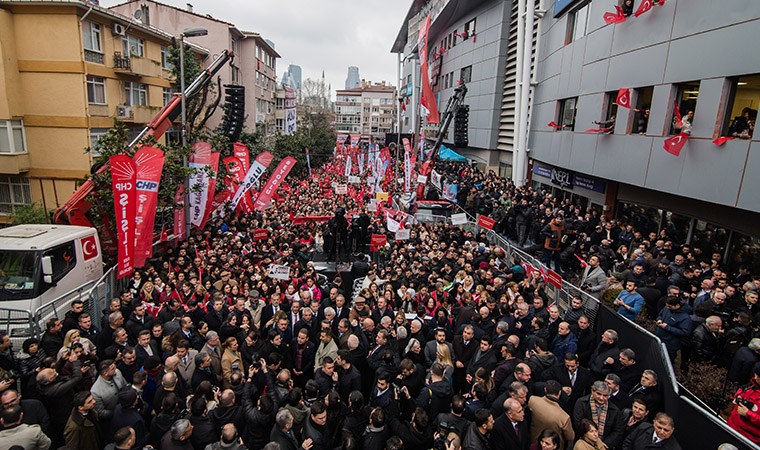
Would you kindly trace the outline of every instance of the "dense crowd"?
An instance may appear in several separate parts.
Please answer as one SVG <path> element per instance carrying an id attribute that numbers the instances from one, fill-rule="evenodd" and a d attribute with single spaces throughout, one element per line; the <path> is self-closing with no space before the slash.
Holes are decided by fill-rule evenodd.
<path id="1" fill-rule="evenodd" d="M 410 240 L 394 240 L 383 217 L 365 211 L 369 191 L 351 185 L 347 195 L 334 195 L 330 182 L 342 179 L 330 170 L 285 185 L 270 209 L 247 216 L 219 218 L 175 247 L 169 247 L 130 279 L 128 287 L 106 307 L 98 324 L 77 300 L 63 317 L 49 320 L 41 340 L 29 339 L 14 353 L 8 336 L 0 332 L 1 448 L 131 449 L 150 445 L 158 449 L 376 450 L 421 449 L 451 450 L 566 449 L 645 449 L 653 443 L 667 449 L 680 449 L 673 435 L 675 423 L 664 407 L 658 373 L 638 363 L 635 353 L 614 329 L 598 330 L 585 313 L 591 306 L 578 296 L 564 312 L 549 296 L 539 273 L 530 274 L 481 234 L 444 224 L 410 224 Z M 467 211 L 497 218 L 497 231 L 538 252 L 563 275 L 575 272 L 586 290 L 599 298 L 615 279 L 625 287 L 614 303 L 622 315 L 634 320 L 640 312 L 658 320 L 658 333 L 675 357 L 730 366 L 732 379 L 745 385 L 729 422 L 756 442 L 760 441 L 760 415 L 754 406 L 760 398 L 760 339 L 753 339 L 759 280 L 743 268 L 736 276 L 724 272 L 720 259 L 704 260 L 694 247 L 676 245 L 664 236 L 644 237 L 627 225 L 529 188 L 516 189 L 508 181 L 464 165 L 439 164 L 437 170 L 460 184 L 458 201 Z M 332 215 L 339 207 L 367 221 L 358 231 L 349 226 L 351 251 L 365 251 L 367 233 L 388 234 L 382 262 L 354 263 L 367 273 L 356 296 L 345 275 L 327 279 L 315 270 L 314 257 L 334 250 L 334 222 L 294 221 L 295 217 Z M 289 280 L 268 277 L 269 264 L 289 264 Z M 730 337 L 736 356 L 728 355 L 722 345 Z M 268 229 L 267 239 L 253 240 L 256 229 Z"/>

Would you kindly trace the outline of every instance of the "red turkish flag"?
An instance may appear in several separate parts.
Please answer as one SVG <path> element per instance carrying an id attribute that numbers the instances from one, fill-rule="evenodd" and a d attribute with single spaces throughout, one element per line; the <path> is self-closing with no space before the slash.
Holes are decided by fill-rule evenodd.
<path id="1" fill-rule="evenodd" d="M 626 88 L 621 88 L 618 93 L 616 101 L 616 104 L 619 106 L 630 109 L 631 108 L 630 89 Z M 651 1 L 647 0 L 645 1 Z"/>
<path id="2" fill-rule="evenodd" d="M 604 20 L 606 24 L 621 23 L 625 22 L 627 18 L 624 14 L 620 6 L 616 5 L 616 13 L 606 12 L 603 16 Z"/>
<path id="3" fill-rule="evenodd" d="M 636 18 L 652 9 L 653 5 L 653 0 L 643 0 L 639 7 L 634 14 Z"/>
<path id="4" fill-rule="evenodd" d="M 564 128 L 564 126 L 558 125 L 556 122 L 552 121 L 547 124 L 548 126 L 556 129 L 560 129 Z"/>
<path id="5" fill-rule="evenodd" d="M 665 140 L 664 143 L 664 149 L 675 156 L 679 156 L 682 149 L 685 144 L 688 140 L 690 136 L 688 133 L 679 133 L 679 134 Z"/>
<path id="6" fill-rule="evenodd" d="M 677 120 L 676 121 L 676 128 L 680 128 L 683 126 L 682 121 L 682 115 L 681 115 L 677 100 L 674 100 L 674 115 Z"/>
<path id="7" fill-rule="evenodd" d="M 735 137 L 725 136 L 721 136 L 717 138 L 712 142 L 717 146 L 721 146 L 727 142 L 735 139 Z"/>
<path id="8" fill-rule="evenodd" d="M 588 129 L 584 131 L 587 133 L 610 133 L 608 132 L 612 131 L 612 127 L 606 127 L 608 128 L 604 128 Z"/>

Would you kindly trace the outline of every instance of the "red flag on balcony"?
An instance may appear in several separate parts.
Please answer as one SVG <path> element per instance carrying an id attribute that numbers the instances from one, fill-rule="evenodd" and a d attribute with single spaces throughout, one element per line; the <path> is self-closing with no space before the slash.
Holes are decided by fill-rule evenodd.
<path id="1" fill-rule="evenodd" d="M 613 127 L 608 127 L 606 128 L 602 128 L 588 129 L 584 131 L 587 133 L 601 133 L 599 134 L 607 133 L 611 132 L 613 129 Z"/>
<path id="2" fill-rule="evenodd" d="M 688 133 L 679 133 L 679 134 L 665 140 L 664 143 L 664 149 L 675 156 L 679 156 L 682 149 L 685 144 L 688 140 L 690 136 Z"/>
<path id="3" fill-rule="evenodd" d="M 616 104 L 619 106 L 630 109 L 631 108 L 630 97 L 630 89 L 626 88 L 621 88 L 618 93 L 616 101 Z M 651 0 L 646 0 L 649 1 Z"/>
<path id="4" fill-rule="evenodd" d="M 547 125 L 555 129 L 561 129 L 565 127 L 561 125 L 559 125 L 553 121 L 552 121 L 547 124 Z"/>
<path id="5" fill-rule="evenodd" d="M 652 9 L 653 5 L 653 0 L 643 0 L 639 7 L 634 14 L 635 17 L 638 17 Z"/>
<path id="6" fill-rule="evenodd" d="M 616 11 L 615 13 L 607 12 L 603 15 L 604 20 L 606 24 L 613 24 L 622 23 L 626 21 L 626 17 L 621 7 L 617 5 L 615 5 Z"/>
<path id="7" fill-rule="evenodd" d="M 721 136 L 717 138 L 712 142 L 717 146 L 721 146 L 727 142 L 735 139 L 735 137 L 725 136 Z"/>

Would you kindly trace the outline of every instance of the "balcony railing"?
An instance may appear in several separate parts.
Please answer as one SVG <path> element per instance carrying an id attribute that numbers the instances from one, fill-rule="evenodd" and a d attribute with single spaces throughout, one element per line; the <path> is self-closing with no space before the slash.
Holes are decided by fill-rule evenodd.
<path id="1" fill-rule="evenodd" d="M 96 51 L 85 49 L 84 52 L 84 57 L 85 61 L 99 64 L 103 64 L 104 62 L 104 55 L 101 53 Z"/>
<path id="2" fill-rule="evenodd" d="M 123 56 L 121 52 L 114 52 L 114 61 L 113 65 L 114 69 L 120 70 L 131 71 L 131 60 L 129 56 Z"/>

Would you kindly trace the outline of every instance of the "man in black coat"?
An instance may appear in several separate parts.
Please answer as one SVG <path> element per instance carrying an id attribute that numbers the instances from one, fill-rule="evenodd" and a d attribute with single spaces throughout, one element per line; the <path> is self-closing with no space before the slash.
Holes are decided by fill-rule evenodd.
<path id="1" fill-rule="evenodd" d="M 309 339 L 309 328 L 301 328 L 298 332 L 297 336 L 293 339 L 289 348 L 289 356 L 288 360 L 289 366 L 293 374 L 294 385 L 298 387 L 303 387 L 307 381 L 313 377 L 314 373 L 314 361 L 317 350 L 315 346 Z"/>
<path id="2" fill-rule="evenodd" d="M 46 409 L 42 402 L 36 399 L 22 399 L 22 396 L 15 389 L 9 389 L 0 394 L 0 404 L 5 408 L 14 405 L 20 405 L 23 413 L 23 423 L 29 425 L 39 425 L 44 433 L 49 433 L 50 423 L 50 418 Z M 2 429 L 1 424 L 0 429 Z"/>
<path id="3" fill-rule="evenodd" d="M 691 359 L 695 362 L 703 362 L 714 363 L 718 357 L 721 350 L 720 339 L 719 333 L 722 326 L 722 321 L 720 317 L 716 316 L 710 316 L 706 318 L 705 322 L 697 326 L 692 333 L 691 348 Z"/>
<path id="4" fill-rule="evenodd" d="M 270 441 L 279 444 L 280 450 L 297 450 L 301 449 L 306 450 L 311 446 L 312 442 L 310 439 L 305 439 L 303 443 L 300 447 L 292 430 L 293 424 L 293 417 L 290 411 L 286 409 L 281 409 L 276 416 L 276 426 L 272 428 L 270 435 Z"/>
<path id="5" fill-rule="evenodd" d="M 309 450 L 331 450 L 333 446 L 329 438 L 326 424 L 327 420 L 327 414 L 325 402 L 320 399 L 311 404 L 309 413 L 305 420 L 302 435 L 302 440 L 311 439 L 313 447 Z"/>
<path id="6" fill-rule="evenodd" d="M 361 373 L 350 363 L 350 351 L 343 349 L 338 351 L 335 363 L 338 374 L 337 390 L 342 399 L 348 399 L 351 393 L 352 392 L 361 390 Z"/>
<path id="7" fill-rule="evenodd" d="M 644 450 L 650 448 L 658 448 L 666 450 L 681 450 L 681 447 L 673 436 L 674 426 L 673 418 L 664 413 L 658 413 L 655 417 L 653 424 L 644 423 L 629 435 L 625 440 L 622 446 L 622 450 Z"/>
<path id="8" fill-rule="evenodd" d="M 520 402 L 509 397 L 503 404 L 504 414 L 500 415 L 495 421 L 491 431 L 490 440 L 492 450 L 528 450 L 530 443 L 530 432 L 529 425 L 525 419 L 525 412 Z"/>
<path id="9" fill-rule="evenodd" d="M 618 334 L 615 330 L 609 329 L 602 334 L 601 341 L 590 358 L 589 365 L 589 369 L 596 380 L 602 380 L 606 374 L 612 371 L 619 356 L 620 350 L 617 344 Z"/>
<path id="10" fill-rule="evenodd" d="M 214 431 L 214 427 L 212 422 L 207 416 L 206 400 L 203 398 L 198 398 L 193 401 L 190 408 L 190 414 L 188 418 L 193 427 L 192 433 L 190 440 L 194 450 L 200 450 L 204 449 L 206 445 L 210 444 L 216 441 L 217 435 Z"/>
<path id="11" fill-rule="evenodd" d="M 64 336 L 62 335 L 63 323 L 56 318 L 50 318 L 46 324 L 46 331 L 43 335 L 40 342 L 40 347 L 44 350 L 47 355 L 54 357 L 58 354 L 58 352 L 63 346 Z"/>
<path id="12" fill-rule="evenodd" d="M 588 419 L 598 424 L 600 436 L 607 448 L 615 448 L 622 443 L 625 426 L 623 414 L 615 405 L 609 402 L 610 388 L 602 381 L 596 381 L 592 386 L 591 391 L 591 395 L 580 398 L 576 404 L 573 413 L 573 424 L 576 431 L 576 435 L 580 435 L 580 423 L 582 419 Z M 605 420 L 601 423 L 597 414 L 599 410 L 606 408 Z"/>
<path id="13" fill-rule="evenodd" d="M 572 414 L 575 403 L 582 397 L 590 394 L 591 386 L 594 380 L 589 370 L 580 366 L 577 355 L 568 353 L 564 356 L 564 365 L 556 365 L 544 373 L 543 377 L 545 381 L 554 380 L 558 382 L 562 387 L 563 394 L 560 403 L 568 414 Z"/>
<path id="14" fill-rule="evenodd" d="M 388 424 L 393 434 L 401 439 L 405 448 L 412 449 L 428 449 L 433 447 L 434 442 L 433 431 L 430 426 L 428 414 L 423 409 L 418 407 L 414 411 L 410 421 L 403 421 L 399 420 L 400 414 L 389 413 Z"/>
<path id="15" fill-rule="evenodd" d="M 211 369 L 211 358 L 206 352 L 199 352 L 195 358 L 196 368 L 192 376 L 191 383 L 191 387 L 193 391 L 204 381 L 209 381 L 213 386 L 216 385 L 217 380 Z"/>
<path id="16" fill-rule="evenodd" d="M 475 373 L 480 367 L 484 368 L 489 375 L 495 368 L 497 364 L 497 358 L 493 347 L 491 344 L 492 338 L 488 336 L 484 336 L 480 339 L 479 348 L 475 354 L 471 359 L 467 367 L 467 381 L 468 385 L 474 384 Z"/>
<path id="17" fill-rule="evenodd" d="M 620 379 L 620 385 L 622 391 L 629 392 L 637 384 L 639 383 L 643 369 L 640 368 L 636 363 L 636 354 L 631 348 L 625 348 L 620 351 L 619 358 L 613 369 L 612 373 L 616 374 Z"/>
<path id="18" fill-rule="evenodd" d="M 381 450 L 385 449 L 387 440 L 390 438 L 391 434 L 386 425 L 386 416 L 382 408 L 376 407 L 371 410 L 369 423 L 361 438 L 362 443 L 360 448 L 364 450 Z"/>
<path id="19" fill-rule="evenodd" d="M 141 303 L 135 307 L 129 318 L 123 326 L 127 331 L 131 339 L 136 341 L 140 332 L 141 331 L 146 330 L 150 331 L 152 327 L 154 320 L 150 314 L 146 314 L 146 305 Z"/>
<path id="20" fill-rule="evenodd" d="M 464 326 L 462 334 L 454 337 L 452 344 L 456 359 L 453 378 L 456 391 L 464 389 L 466 378 L 468 364 L 479 348 L 478 343 L 474 338 L 474 327 L 468 324 Z"/>

